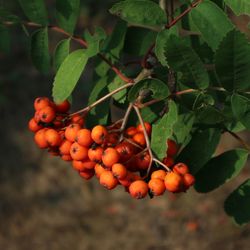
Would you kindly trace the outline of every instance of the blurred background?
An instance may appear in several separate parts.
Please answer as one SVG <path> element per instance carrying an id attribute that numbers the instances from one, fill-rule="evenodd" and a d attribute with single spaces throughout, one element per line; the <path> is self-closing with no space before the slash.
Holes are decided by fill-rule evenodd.
<path id="1" fill-rule="evenodd" d="M 33 142 L 33 135 L 28 131 L 27 126 L 28 121 L 33 114 L 33 100 L 38 96 L 51 96 L 51 90 L 53 79 L 53 72 L 47 76 L 41 75 L 33 66 L 29 58 L 27 38 L 21 29 L 12 27 L 11 36 L 11 45 L 9 53 L 0 53 L 0 121 L 1 127 L 0 134 L 2 141 L 0 145 L 0 249 L 9 250 L 99 250 L 117 250 L 161 250 L 165 249 L 180 250 L 218 250 L 246 250 L 250 248 L 250 224 L 239 228 L 225 215 L 223 208 L 223 203 L 226 197 L 241 183 L 250 175 L 249 164 L 240 176 L 231 182 L 213 192 L 203 195 L 197 193 L 192 189 L 185 194 L 179 195 L 166 194 L 155 199 L 133 200 L 120 186 L 111 192 L 106 190 L 94 179 L 87 182 L 80 178 L 69 163 L 64 162 L 36 148 Z M 100 24 L 108 31 L 112 30 L 115 18 L 110 16 L 107 11 L 114 1 L 86 0 L 82 4 L 81 14 L 76 33 L 81 34 L 85 28 Z M 87 68 L 75 92 L 73 109 L 83 107 L 87 100 L 87 94 L 91 79 L 92 69 L 91 64 Z M 224 135 L 216 153 L 225 151 L 238 145 L 234 138 Z M 249 33 L 247 26 L 250 20 L 246 17 L 231 17 L 241 30 Z M 17 13 L 21 13 L 20 8 L 14 0 L 7 1 L 1 0 L 0 3 Z M 52 14 L 55 1 L 46 1 Z M 57 42 L 57 35 L 50 34 L 52 44 Z M 241 136 L 250 142 L 250 136 L 243 132 Z"/>

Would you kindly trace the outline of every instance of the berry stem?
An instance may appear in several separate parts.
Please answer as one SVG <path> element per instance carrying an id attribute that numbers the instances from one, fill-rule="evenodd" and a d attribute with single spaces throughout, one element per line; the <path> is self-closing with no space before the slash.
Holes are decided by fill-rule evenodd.
<path id="1" fill-rule="evenodd" d="M 168 167 L 163 163 L 161 161 L 154 157 L 153 160 L 153 161 L 157 163 L 163 167 L 169 172 L 171 172 L 171 169 Z"/>

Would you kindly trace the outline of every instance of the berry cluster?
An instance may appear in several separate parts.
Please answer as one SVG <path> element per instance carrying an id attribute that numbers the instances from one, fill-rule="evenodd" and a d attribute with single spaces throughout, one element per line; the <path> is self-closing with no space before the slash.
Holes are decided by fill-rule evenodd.
<path id="1" fill-rule="evenodd" d="M 125 187 L 125 190 L 131 194 L 131 196 L 138 199 L 143 198 L 148 194 L 151 196 L 158 196 L 163 194 L 167 190 L 174 193 L 185 191 L 194 184 L 194 178 L 189 172 L 187 165 L 180 163 L 175 164 L 174 158 L 178 151 L 178 147 L 173 140 L 167 140 L 168 148 L 161 169 L 155 165 L 149 168 L 151 162 L 151 158 L 146 146 L 146 140 L 144 134 L 144 127 L 149 138 L 151 134 L 151 125 L 145 121 L 144 126 L 140 125 L 136 127 L 129 127 L 125 131 L 121 130 L 121 123 L 116 123 L 106 127 L 98 125 L 88 130 L 84 125 L 84 119 L 80 114 L 73 115 L 68 113 L 70 108 L 70 104 L 67 100 L 60 104 L 56 104 L 46 97 L 38 97 L 34 103 L 35 113 L 33 118 L 29 122 L 29 129 L 35 133 L 34 139 L 39 148 L 43 149 L 47 149 L 50 154 L 61 157 L 65 161 L 71 161 L 74 169 L 78 171 L 81 177 L 87 180 L 91 178 L 95 175 L 99 180 L 100 184 L 110 190 L 115 188 L 119 184 Z M 165 164 L 166 168 L 162 168 Z"/>

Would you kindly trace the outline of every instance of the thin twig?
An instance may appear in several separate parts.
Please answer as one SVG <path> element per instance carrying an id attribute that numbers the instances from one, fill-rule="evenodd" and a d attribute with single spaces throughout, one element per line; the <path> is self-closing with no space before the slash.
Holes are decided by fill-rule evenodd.
<path id="1" fill-rule="evenodd" d="M 226 129 L 225 131 L 235 138 L 238 142 L 239 141 L 242 146 L 250 153 L 250 145 L 245 142 L 240 136 L 235 133 L 231 131 Z"/>
<path id="2" fill-rule="evenodd" d="M 156 158 L 153 158 L 153 161 L 157 163 L 163 167 L 169 172 L 171 172 L 171 169 L 166 166 L 166 165 Z"/>

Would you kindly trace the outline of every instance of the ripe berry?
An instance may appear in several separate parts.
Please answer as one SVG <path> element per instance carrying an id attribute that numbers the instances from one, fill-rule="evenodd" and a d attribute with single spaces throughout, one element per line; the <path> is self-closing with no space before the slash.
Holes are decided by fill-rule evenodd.
<path id="1" fill-rule="evenodd" d="M 183 178 L 183 182 L 186 188 L 188 188 L 193 185 L 194 185 L 195 181 L 195 177 L 192 175 L 188 173 L 184 174 Z"/>
<path id="2" fill-rule="evenodd" d="M 148 186 L 152 194 L 156 196 L 162 195 L 165 191 L 166 188 L 163 180 L 156 178 L 155 179 L 151 179 L 148 184 Z"/>
<path id="3" fill-rule="evenodd" d="M 125 166 L 119 163 L 117 163 L 113 165 L 112 168 L 112 172 L 115 178 L 116 177 L 118 179 L 124 179 L 127 175 L 127 170 Z"/>
<path id="4" fill-rule="evenodd" d="M 133 141 L 137 143 L 138 144 L 143 147 L 146 146 L 146 141 L 143 133 L 141 132 L 136 133 L 133 137 Z"/>
<path id="5" fill-rule="evenodd" d="M 61 155 L 62 160 L 67 161 L 72 161 L 72 159 L 71 155 L 66 154 L 62 154 L 64 155 Z"/>
<path id="6" fill-rule="evenodd" d="M 97 178 L 99 179 L 101 174 L 105 171 L 106 171 L 103 167 L 103 166 L 97 163 L 94 168 L 95 172 Z"/>
<path id="7" fill-rule="evenodd" d="M 108 146 L 112 146 L 117 144 L 119 140 L 119 134 L 117 133 L 109 133 L 106 138 L 105 144 Z"/>
<path id="8" fill-rule="evenodd" d="M 106 138 L 108 134 L 107 129 L 104 127 L 100 125 L 95 126 L 92 130 L 91 135 L 91 136 L 95 143 L 100 144 L 104 143 Z"/>
<path id="9" fill-rule="evenodd" d="M 170 139 L 168 139 L 167 142 L 168 147 L 167 152 L 167 156 L 168 156 L 172 157 L 176 155 L 178 151 L 178 147 L 175 141 L 174 141 Z"/>
<path id="10" fill-rule="evenodd" d="M 151 179 L 159 179 L 164 181 L 166 174 L 167 174 L 166 171 L 162 170 L 158 170 L 154 171 L 151 175 Z"/>
<path id="11" fill-rule="evenodd" d="M 76 137 L 77 133 L 81 128 L 79 124 L 75 124 L 75 123 L 70 125 L 66 128 L 65 133 L 65 138 L 70 141 L 73 142 L 74 142 Z"/>
<path id="12" fill-rule="evenodd" d="M 40 110 L 50 105 L 50 100 L 46 97 L 39 97 L 35 99 L 34 103 L 34 107 L 36 111 Z"/>
<path id="13" fill-rule="evenodd" d="M 126 129 L 125 134 L 126 136 L 131 138 L 132 137 L 137 133 L 138 133 L 137 128 L 133 127 L 128 127 L 130 128 Z"/>
<path id="14" fill-rule="evenodd" d="M 55 111 L 52 107 L 48 106 L 45 107 L 39 110 L 39 115 L 41 122 L 48 123 L 52 122 L 55 119 L 56 115 Z"/>
<path id="15" fill-rule="evenodd" d="M 87 159 L 88 159 L 88 150 L 87 148 L 82 146 L 75 142 L 75 143 L 72 144 L 70 150 L 70 154 L 72 158 L 72 159 L 76 160 L 80 161 L 79 160 L 83 161 Z"/>
<path id="16" fill-rule="evenodd" d="M 189 169 L 187 165 L 183 163 L 179 163 L 175 165 L 174 164 L 173 171 L 178 174 L 183 175 L 187 174 L 189 171 Z"/>
<path id="17" fill-rule="evenodd" d="M 62 103 L 58 104 L 57 103 L 55 107 L 57 112 L 60 113 L 65 113 L 69 111 L 71 105 L 69 101 L 67 100 L 63 101 Z"/>
<path id="18" fill-rule="evenodd" d="M 54 127 L 57 128 L 62 128 L 64 126 L 64 122 L 63 121 L 64 117 L 62 116 L 56 116 L 56 117 L 53 122 Z"/>
<path id="19" fill-rule="evenodd" d="M 59 134 L 56 130 L 52 129 L 47 129 L 49 130 L 46 130 L 45 134 L 45 138 L 50 146 L 53 147 L 59 146 L 61 143 L 61 138 Z"/>
<path id="20" fill-rule="evenodd" d="M 148 169 L 150 162 L 150 155 L 146 152 L 142 154 L 135 158 L 135 162 L 137 166 L 140 170 L 144 170 Z"/>
<path id="21" fill-rule="evenodd" d="M 101 162 L 102 159 L 103 149 L 104 148 L 98 147 L 94 148 L 92 148 L 88 149 L 88 156 L 91 161 L 96 162 Z"/>
<path id="22" fill-rule="evenodd" d="M 38 125 L 38 124 L 33 117 L 29 122 L 28 124 L 29 130 L 33 132 L 37 132 L 38 130 L 42 129 L 42 126 Z"/>
<path id="23" fill-rule="evenodd" d="M 73 160 L 72 163 L 73 168 L 79 171 L 90 170 L 90 169 L 94 169 L 94 168 L 96 164 L 93 162 L 88 160 L 86 161 L 81 161 Z"/>
<path id="24" fill-rule="evenodd" d="M 119 161 L 119 157 L 120 157 L 118 152 L 113 148 L 108 148 L 103 152 L 102 157 L 102 161 L 105 166 L 111 168 L 112 166 L 113 165 Z"/>
<path id="25" fill-rule="evenodd" d="M 92 138 L 91 137 L 91 131 L 87 129 L 80 129 L 79 131 L 78 129 L 75 139 L 75 141 L 82 146 L 87 147 L 89 147 L 93 142 Z"/>
<path id="26" fill-rule="evenodd" d="M 74 114 L 71 118 L 71 123 L 77 124 L 81 126 L 81 128 L 84 124 L 84 119 L 81 115 L 77 114 L 75 116 Z"/>
<path id="27" fill-rule="evenodd" d="M 174 162 L 174 159 L 173 158 L 168 156 L 169 157 L 165 157 L 163 160 L 163 163 L 168 167 L 169 167 L 173 166 Z"/>
<path id="28" fill-rule="evenodd" d="M 166 189 L 171 192 L 177 192 L 181 191 L 183 186 L 183 182 L 182 178 L 179 174 L 172 172 L 168 172 L 164 180 Z"/>
<path id="29" fill-rule="evenodd" d="M 63 140 L 59 148 L 60 153 L 63 154 L 67 154 L 69 155 L 70 153 L 70 149 L 72 144 L 73 143 L 67 140 Z"/>
<path id="30" fill-rule="evenodd" d="M 146 131 L 149 136 L 151 135 L 151 132 L 152 128 L 150 123 L 146 122 L 144 122 L 144 124 Z M 143 132 L 143 128 L 141 124 L 140 123 L 137 127 L 137 131 L 140 132 L 144 133 Z"/>
<path id="31" fill-rule="evenodd" d="M 115 148 L 119 154 L 120 156 L 120 162 L 124 162 L 129 160 L 133 155 L 135 151 L 133 145 L 127 142 L 123 142 L 119 144 L 115 147 Z"/>
<path id="32" fill-rule="evenodd" d="M 36 132 L 34 136 L 35 143 L 39 146 L 38 147 L 43 149 L 48 147 L 49 145 L 45 137 L 45 133 L 47 129 L 45 128 L 43 129 L 42 129 Z"/>
<path id="33" fill-rule="evenodd" d="M 132 182 L 130 186 L 129 187 L 129 192 L 133 198 L 140 199 L 144 198 L 147 195 L 148 191 L 148 186 L 146 182 L 142 180 L 137 180 L 133 182 Z"/>
<path id="34" fill-rule="evenodd" d="M 110 190 L 115 188 L 117 186 L 118 182 L 117 180 L 113 175 L 111 171 L 107 171 L 107 170 L 103 172 L 100 176 L 100 184 L 104 186 L 106 188 Z"/>
<path id="35" fill-rule="evenodd" d="M 92 170 L 85 170 L 83 171 L 79 171 L 79 175 L 83 178 L 87 180 L 91 179 L 94 175 L 94 171 Z"/>

